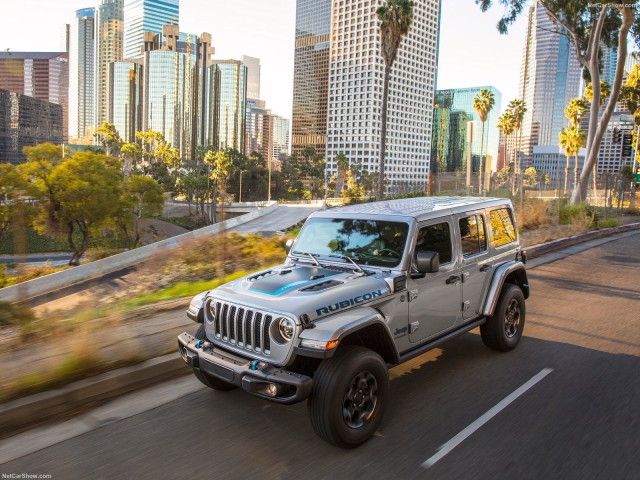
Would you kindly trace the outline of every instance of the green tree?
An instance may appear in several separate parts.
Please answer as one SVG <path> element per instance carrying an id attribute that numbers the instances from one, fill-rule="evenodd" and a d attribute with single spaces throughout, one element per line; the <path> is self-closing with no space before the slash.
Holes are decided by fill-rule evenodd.
<path id="1" fill-rule="evenodd" d="M 387 115 L 388 94 L 391 70 L 396 58 L 398 49 L 403 37 L 409 32 L 413 19 L 414 14 L 413 9 L 415 3 L 411 0 L 386 0 L 383 5 L 376 10 L 376 14 L 380 22 L 381 50 L 385 65 L 382 106 L 381 129 L 381 144 L 380 151 L 378 189 L 377 196 L 378 200 L 382 200 L 384 196 Z"/>
<path id="2" fill-rule="evenodd" d="M 534 188 L 538 185 L 539 175 L 537 171 L 534 167 L 528 167 L 525 171 L 523 175 L 523 182 L 525 188 Z"/>
<path id="3" fill-rule="evenodd" d="M 125 179 L 123 185 L 122 194 L 120 198 L 118 207 L 112 214 L 113 221 L 120 230 L 128 242 L 129 249 L 135 248 L 140 244 L 141 233 L 139 223 L 139 219 L 161 214 L 164 206 L 163 190 L 157 182 L 151 178 L 140 175 L 132 175 Z"/>
<path id="4" fill-rule="evenodd" d="M 57 237 L 66 239 L 73 254 L 68 265 L 78 265 L 88 246 L 90 236 L 105 227 L 110 217 L 118 207 L 122 191 L 120 166 L 118 160 L 110 156 L 81 152 L 48 169 L 28 163 L 21 168 L 32 180 L 32 193 L 39 202 L 40 213 L 34 227 L 39 231 Z M 76 235 L 80 237 L 78 242 Z"/>
<path id="5" fill-rule="evenodd" d="M 123 142 L 119 135 L 113 123 L 105 122 L 97 128 L 94 136 L 98 141 L 106 150 L 107 155 L 115 157 L 119 156 Z"/>
<path id="6" fill-rule="evenodd" d="M 600 67 L 601 43 L 608 47 L 617 47 L 617 56 L 615 74 L 610 96 L 604 111 L 599 115 L 600 105 L 596 102 L 591 102 L 590 115 L 590 122 L 586 144 L 586 156 L 579 182 L 579 188 L 575 188 L 571 203 L 577 204 L 585 197 L 590 176 L 596 162 L 602 139 L 616 104 L 621 89 L 628 46 L 627 41 L 630 32 L 637 45 L 640 40 L 640 20 L 636 14 L 636 2 L 622 3 L 603 2 L 595 3 L 590 0 L 539 0 L 538 4 L 544 8 L 557 27 L 557 33 L 566 36 L 575 48 L 576 59 L 586 70 L 593 85 L 593 98 L 600 98 Z M 528 5 L 528 0 L 496 0 L 505 7 L 505 12 L 498 24 L 499 33 L 507 33 L 509 27 Z M 484 12 L 492 5 L 494 0 L 475 0 Z"/>
<path id="7" fill-rule="evenodd" d="M 584 131 L 579 128 L 579 126 L 572 125 L 564 129 L 559 135 L 559 144 L 561 148 L 563 148 L 567 157 L 567 162 L 565 171 L 564 188 L 564 194 L 568 196 L 568 185 L 570 166 L 570 157 L 575 154 L 575 169 L 578 170 L 578 157 L 580 148 L 584 147 L 585 136 Z M 573 188 L 578 188 L 576 183 Z"/>
<path id="8" fill-rule="evenodd" d="M 485 123 L 489 114 L 495 104 L 494 93 L 487 89 L 482 89 L 481 92 L 474 97 L 473 108 L 478 115 L 482 124 L 482 126 L 480 160 L 479 185 L 479 193 L 482 194 L 486 193 L 484 176 L 485 172 L 485 161 L 483 156 Z"/>
<path id="9" fill-rule="evenodd" d="M 349 170 L 349 160 L 343 152 L 339 152 L 335 159 L 337 164 L 337 168 L 336 183 L 334 194 L 335 197 L 341 197 L 345 186 L 347 174 Z"/>
<path id="10" fill-rule="evenodd" d="M 347 198 L 351 200 L 360 198 L 364 196 L 364 187 L 359 185 L 355 178 L 353 173 L 350 169 L 345 173 L 346 181 L 346 188 L 341 193 L 341 198 Z"/>
<path id="11" fill-rule="evenodd" d="M 27 180 L 19 171 L 15 165 L 5 163 L 0 165 L 0 242 L 10 230 L 13 224 L 17 221 L 16 225 L 27 224 L 33 212 L 33 208 L 22 200 L 27 190 Z"/>

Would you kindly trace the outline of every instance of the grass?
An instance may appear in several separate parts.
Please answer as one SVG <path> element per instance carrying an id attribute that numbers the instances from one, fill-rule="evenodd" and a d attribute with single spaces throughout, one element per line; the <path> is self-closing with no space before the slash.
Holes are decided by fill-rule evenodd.
<path id="1" fill-rule="evenodd" d="M 238 271 L 226 276 L 222 279 L 216 279 L 204 281 L 184 282 L 180 282 L 170 287 L 165 288 L 158 291 L 140 295 L 123 303 L 125 307 L 139 307 L 159 302 L 188 297 L 190 297 L 207 290 L 215 288 L 223 284 L 242 277 L 249 273 L 245 271 Z"/>

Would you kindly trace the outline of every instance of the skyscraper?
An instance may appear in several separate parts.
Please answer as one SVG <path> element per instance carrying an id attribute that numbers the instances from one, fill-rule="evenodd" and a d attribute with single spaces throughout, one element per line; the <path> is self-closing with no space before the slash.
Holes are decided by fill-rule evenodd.
<path id="1" fill-rule="evenodd" d="M 519 91 L 523 95 L 527 111 L 523 119 L 522 132 L 522 150 L 524 157 L 524 167 L 531 166 L 531 157 L 534 145 L 558 145 L 559 135 L 568 122 L 563 112 L 571 99 L 580 96 L 581 68 L 576 58 L 575 49 L 566 36 L 556 33 L 556 27 L 541 4 L 537 3 L 529 11 L 529 22 L 524 50 Z"/>
<path id="2" fill-rule="evenodd" d="M 62 127 L 62 139 L 67 142 L 68 133 L 69 60 L 67 52 L 0 52 L 0 88 L 60 105 L 62 109 L 63 122 Z M 29 103 L 28 100 L 24 100 L 25 105 Z"/>
<path id="3" fill-rule="evenodd" d="M 209 126 L 208 143 L 218 149 L 232 148 L 244 154 L 245 142 L 247 68 L 242 62 L 235 60 L 220 60 L 212 62 L 209 75 L 212 92 L 209 98 L 209 109 L 208 122 Z"/>
<path id="4" fill-rule="evenodd" d="M 97 128 L 108 120 L 108 100 L 109 64 L 123 59 L 123 35 L 124 23 L 123 0 L 101 0 L 96 10 L 95 35 L 95 71 L 94 78 L 95 84 L 94 96 L 95 104 L 94 123 Z"/>
<path id="5" fill-rule="evenodd" d="M 337 171 L 336 156 L 343 152 L 350 162 L 361 162 L 364 168 L 370 172 L 378 171 L 381 136 L 382 98 L 385 65 L 381 55 L 379 22 L 375 11 L 383 1 L 355 0 L 347 2 L 332 0 L 331 31 L 326 146 L 327 169 L 330 175 Z M 414 7 L 414 18 L 409 32 L 402 40 L 391 73 L 387 113 L 386 179 L 389 183 L 389 190 L 425 188 L 429 172 L 435 78 L 437 58 L 440 0 L 416 0 Z"/>
<path id="6" fill-rule="evenodd" d="M 314 147 L 318 153 L 324 154 L 326 146 L 328 89 L 329 85 L 329 67 L 332 0 L 296 0 L 296 21 L 294 67 L 292 127 L 292 153 L 300 153 L 305 147 Z"/>
<path id="7" fill-rule="evenodd" d="M 125 0 L 124 5 L 124 58 L 129 59 L 143 56 L 142 49 L 145 43 L 144 32 L 152 32 L 161 36 L 163 25 L 170 24 L 175 25 L 179 25 L 179 0 Z"/>
<path id="8" fill-rule="evenodd" d="M 95 8 L 85 8 L 77 11 L 69 29 L 69 135 L 73 138 L 83 138 L 90 134 L 94 124 L 94 106 L 93 102 L 94 94 L 94 32 Z"/>
<path id="9" fill-rule="evenodd" d="M 109 75 L 108 122 L 113 123 L 123 141 L 131 143 L 135 142 L 135 132 L 142 130 L 143 65 L 141 61 L 134 61 L 128 62 L 122 61 L 109 63 Z"/>
<path id="10" fill-rule="evenodd" d="M 256 100 L 260 99 L 260 59 L 258 58 L 242 55 L 240 60 L 247 66 L 247 98 L 250 99 Z"/>
<path id="11" fill-rule="evenodd" d="M 436 91 L 436 103 L 434 110 L 433 136 L 431 146 L 431 161 L 438 162 L 435 171 L 440 172 L 466 171 L 466 164 L 468 156 L 467 133 L 467 122 L 475 122 L 475 133 L 471 148 L 473 166 L 472 171 L 478 171 L 482 146 L 488 170 L 490 167 L 493 172 L 497 171 L 498 147 L 498 137 L 497 120 L 501 110 L 501 94 L 494 86 L 485 86 L 460 89 L 440 90 Z M 474 97 L 480 93 L 482 89 L 486 89 L 494 94 L 494 106 L 487 116 L 484 128 L 484 142 L 482 138 L 482 124 L 478 115 L 473 107 Z"/>

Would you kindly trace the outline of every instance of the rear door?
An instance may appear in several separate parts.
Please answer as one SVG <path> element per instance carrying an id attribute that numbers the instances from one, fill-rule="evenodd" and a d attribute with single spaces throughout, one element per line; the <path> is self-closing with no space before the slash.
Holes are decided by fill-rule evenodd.
<path id="1" fill-rule="evenodd" d="M 455 217 L 460 231 L 460 248 L 462 255 L 461 275 L 462 279 L 462 319 L 466 320 L 478 315 L 482 306 L 482 297 L 485 284 L 490 280 L 492 268 L 488 246 L 486 220 L 483 210 L 458 215 Z"/>
<path id="2" fill-rule="evenodd" d="M 452 242 L 454 227 L 451 217 L 447 217 L 419 224 L 416 246 L 413 254 L 414 262 L 417 252 L 424 251 L 435 251 L 439 253 L 440 261 L 440 271 L 433 273 L 427 274 L 420 278 L 415 274 L 408 279 L 409 305 L 409 338 L 412 343 L 422 342 L 454 327 L 460 313 L 462 284 L 460 276 L 457 252 Z"/>

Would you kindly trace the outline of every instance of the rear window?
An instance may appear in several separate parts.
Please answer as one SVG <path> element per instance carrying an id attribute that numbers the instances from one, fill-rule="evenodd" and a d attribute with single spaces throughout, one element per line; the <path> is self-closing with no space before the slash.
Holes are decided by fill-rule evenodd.
<path id="1" fill-rule="evenodd" d="M 515 241 L 516 237 L 515 233 L 514 224 L 512 219 L 511 210 L 507 208 L 492 210 L 489 215 L 490 219 L 490 226 L 492 233 L 493 242 L 495 247 L 498 247 Z"/>

